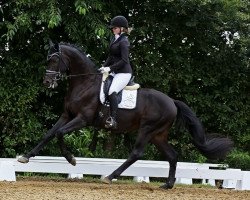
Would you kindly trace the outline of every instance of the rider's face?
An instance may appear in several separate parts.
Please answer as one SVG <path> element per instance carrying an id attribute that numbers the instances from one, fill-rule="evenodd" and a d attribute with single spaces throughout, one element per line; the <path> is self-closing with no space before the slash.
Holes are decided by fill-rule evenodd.
<path id="1" fill-rule="evenodd" d="M 112 30 L 114 35 L 120 34 L 120 30 L 121 31 L 119 27 L 113 27 Z"/>

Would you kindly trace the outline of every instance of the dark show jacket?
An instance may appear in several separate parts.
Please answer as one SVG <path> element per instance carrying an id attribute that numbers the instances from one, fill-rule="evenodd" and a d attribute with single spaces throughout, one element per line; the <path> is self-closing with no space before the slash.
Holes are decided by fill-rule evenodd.
<path id="1" fill-rule="evenodd" d="M 129 50 L 130 44 L 126 35 L 127 34 L 121 34 L 119 38 L 115 41 L 115 36 L 112 40 L 110 44 L 109 51 L 109 55 L 106 61 L 103 65 L 105 67 L 110 67 L 111 71 L 115 73 L 131 73 L 132 75 L 132 70 L 129 59 Z"/>

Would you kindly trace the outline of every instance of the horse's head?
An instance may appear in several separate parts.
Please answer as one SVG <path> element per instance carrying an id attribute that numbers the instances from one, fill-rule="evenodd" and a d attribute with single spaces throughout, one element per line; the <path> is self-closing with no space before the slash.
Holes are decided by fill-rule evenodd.
<path id="1" fill-rule="evenodd" d="M 101 73 L 96 73 L 95 66 L 95 65 L 81 49 L 74 45 L 66 43 L 53 44 L 51 40 L 50 43 L 50 48 L 49 50 L 47 59 L 48 63 L 46 70 L 46 74 L 43 82 L 46 86 L 50 88 L 54 88 L 58 86 L 57 81 L 61 79 L 62 75 L 66 74 L 67 72 L 67 77 L 73 77 L 70 80 L 82 81 L 84 79 L 88 79 L 87 75 L 94 74 L 99 74 Z"/>
<path id="2" fill-rule="evenodd" d="M 68 64 L 69 64 L 67 60 L 62 53 L 60 45 L 56 43 L 57 44 L 53 44 L 51 40 L 50 42 L 50 47 L 47 58 L 48 66 L 47 64 L 46 74 L 43 81 L 44 85 L 45 85 L 50 88 L 54 88 L 58 86 L 57 82 L 62 76 L 62 74 L 66 72 L 68 68 Z"/>

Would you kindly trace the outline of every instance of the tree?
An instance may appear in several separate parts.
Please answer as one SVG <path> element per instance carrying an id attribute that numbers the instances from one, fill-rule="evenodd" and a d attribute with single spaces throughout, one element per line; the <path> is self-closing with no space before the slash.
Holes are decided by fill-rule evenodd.
<path id="1" fill-rule="evenodd" d="M 121 14 L 128 18 L 130 24 L 134 29 L 130 35 L 131 47 L 131 58 L 137 81 L 144 87 L 149 87 L 157 89 L 176 99 L 181 99 L 193 108 L 204 124 L 208 133 L 222 133 L 232 137 L 239 151 L 249 152 L 250 136 L 249 125 L 249 84 L 248 77 L 249 71 L 250 41 L 249 37 L 250 3 L 246 0 L 217 0 L 213 1 L 203 0 L 179 0 L 141 1 L 137 0 L 107 1 L 96 0 L 90 1 L 83 0 L 67 1 L 16 0 L 1 5 L 2 18 L 0 31 L 1 35 L 1 84 L 0 88 L 1 100 L 0 129 L 2 133 L 0 137 L 0 154 L 4 157 L 21 153 L 34 144 L 53 123 L 61 111 L 62 98 L 67 85 L 63 84 L 56 90 L 47 90 L 41 86 L 44 69 L 49 38 L 55 41 L 63 41 L 76 44 L 84 49 L 91 56 L 98 68 L 106 56 L 106 51 L 109 42 L 110 32 L 107 27 L 108 22 L 113 16 Z M 173 142 L 180 150 L 182 160 L 193 159 L 198 155 L 192 155 L 192 146 L 186 145 L 188 139 L 186 135 L 180 137 L 174 132 L 170 135 Z M 55 150 L 51 147 L 46 150 L 50 151 Z M 49 97 L 53 98 L 53 102 L 47 99 Z"/>

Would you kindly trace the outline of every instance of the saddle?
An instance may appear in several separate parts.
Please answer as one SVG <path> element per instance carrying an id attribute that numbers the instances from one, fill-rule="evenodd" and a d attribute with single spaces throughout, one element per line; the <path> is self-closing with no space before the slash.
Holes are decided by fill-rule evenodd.
<path id="1" fill-rule="evenodd" d="M 134 83 L 134 77 L 132 77 L 126 87 L 118 93 L 118 105 L 119 103 L 120 107 L 123 107 L 121 101 L 129 97 L 125 97 L 129 94 L 130 94 L 130 99 L 131 97 L 131 93 L 133 94 L 132 96 L 135 96 L 136 98 L 135 92 L 137 95 L 137 89 L 141 88 L 140 87 L 140 85 L 136 83 Z M 103 81 L 100 95 L 102 96 L 101 101 L 104 105 L 108 106 L 109 104 L 109 100 L 108 95 L 109 97 L 108 93 L 113 80 L 113 76 L 108 74 L 109 73 L 104 73 L 103 76 Z"/>
<path id="2" fill-rule="evenodd" d="M 109 75 L 104 82 L 103 86 L 103 90 L 105 98 L 105 100 L 104 104 L 109 104 L 109 100 L 108 95 L 109 89 L 111 85 L 113 80 L 113 76 Z M 122 91 L 121 91 L 117 94 L 117 98 L 118 104 L 120 103 L 122 98 L 121 99 L 122 95 Z"/>

